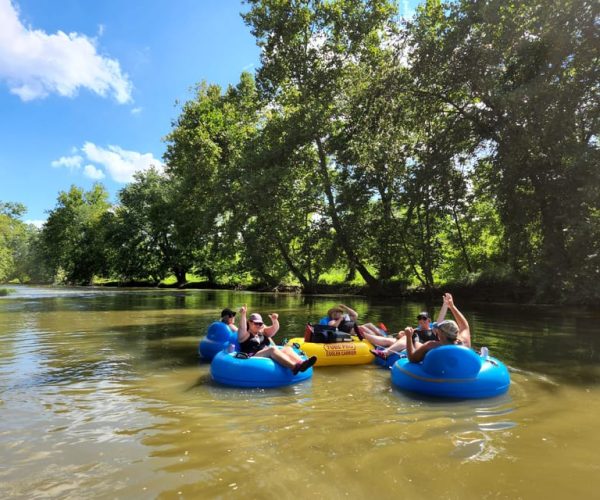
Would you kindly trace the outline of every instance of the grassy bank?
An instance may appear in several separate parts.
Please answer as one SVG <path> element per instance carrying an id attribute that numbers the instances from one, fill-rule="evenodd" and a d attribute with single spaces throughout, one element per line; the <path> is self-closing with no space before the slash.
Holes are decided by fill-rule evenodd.
<path id="1" fill-rule="evenodd" d="M 493 280 L 484 280 L 471 283 L 450 283 L 430 288 L 412 286 L 402 281 L 387 283 L 375 289 L 368 287 L 358 279 L 348 282 L 343 281 L 344 276 L 340 275 L 315 285 L 309 290 L 305 290 L 297 283 L 281 284 L 275 287 L 260 283 L 242 283 L 238 282 L 222 283 L 212 283 L 205 280 L 200 277 L 188 275 L 188 281 L 182 286 L 178 286 L 174 277 L 164 280 L 159 283 L 147 281 L 110 281 L 106 280 L 94 282 L 96 286 L 119 287 L 146 287 L 191 289 L 240 290 L 266 292 L 298 293 L 308 295 L 314 294 L 357 295 L 376 297 L 384 297 L 424 301 L 437 299 L 445 292 L 449 292 L 464 300 L 473 300 L 483 302 L 536 303 L 535 290 L 511 281 Z"/>

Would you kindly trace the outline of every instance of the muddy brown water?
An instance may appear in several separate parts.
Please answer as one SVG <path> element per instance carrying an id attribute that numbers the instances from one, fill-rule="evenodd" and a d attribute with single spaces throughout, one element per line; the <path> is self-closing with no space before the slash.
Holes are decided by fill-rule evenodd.
<path id="1" fill-rule="evenodd" d="M 348 297 L 312 297 L 220 291 L 126 290 L 14 287 L 15 293 L 0 300 L 0 498 L 376 498 L 531 498 L 598 497 L 600 480 L 600 315 L 592 311 L 509 305 L 459 304 L 472 325 L 474 346 L 484 346 L 510 367 L 512 382 L 509 392 L 502 397 L 472 401 L 440 400 L 402 393 L 391 385 L 390 372 L 374 365 L 315 368 L 312 380 L 295 386 L 267 390 L 226 388 L 211 381 L 208 364 L 199 361 L 196 349 L 206 327 L 217 317 L 221 309 L 247 303 L 252 312 L 279 312 L 282 328 L 277 340 L 300 335 L 307 320 L 317 320 L 331 306 L 342 301 L 356 309 L 364 321 L 382 321 L 395 330 L 408 325 L 422 308 L 436 309 L 438 305 Z"/>

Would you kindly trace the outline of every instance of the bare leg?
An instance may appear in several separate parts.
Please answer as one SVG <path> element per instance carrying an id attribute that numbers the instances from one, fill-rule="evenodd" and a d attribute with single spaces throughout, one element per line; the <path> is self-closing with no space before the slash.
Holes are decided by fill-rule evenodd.
<path id="1" fill-rule="evenodd" d="M 304 361 L 302 359 L 296 352 L 293 348 L 286 346 L 281 349 L 281 352 L 288 356 L 294 363 L 300 362 Z"/>
<path id="2" fill-rule="evenodd" d="M 280 349 L 274 345 L 263 349 L 255 354 L 256 357 L 266 357 L 270 358 L 275 362 L 292 370 L 294 375 L 301 371 L 303 372 L 315 364 L 317 360 L 316 356 L 312 356 L 306 360 L 302 360 L 291 348 L 287 347 Z"/>
<path id="3" fill-rule="evenodd" d="M 385 347 L 391 347 L 396 341 L 395 339 L 373 334 L 372 332 L 364 328 L 363 328 L 361 332 L 365 338 L 374 345 Z"/>
<path id="4" fill-rule="evenodd" d="M 397 353 L 405 349 L 406 349 L 406 337 L 402 336 L 391 345 L 388 349 L 389 351 Z"/>
<path id="5" fill-rule="evenodd" d="M 388 344 L 386 349 L 377 352 L 374 350 L 370 350 L 373 354 L 384 359 L 385 359 L 391 354 L 396 354 L 407 348 L 406 347 L 406 335 L 404 331 L 399 333 L 400 337 L 398 340 L 389 339 L 385 339 L 391 341 L 391 344 Z"/>
<path id="6" fill-rule="evenodd" d="M 368 329 L 369 333 L 371 333 L 378 336 L 385 337 L 387 336 L 383 334 L 382 334 L 379 328 L 374 325 L 371 323 L 366 323 L 362 325 L 361 325 L 363 333 L 364 333 L 364 329 Z"/>
<path id="7" fill-rule="evenodd" d="M 276 347 L 271 346 L 263 349 L 255 354 L 255 357 L 265 357 L 273 359 L 277 363 L 288 368 L 293 369 L 296 365 L 298 361 L 293 361 L 291 358 Z"/>

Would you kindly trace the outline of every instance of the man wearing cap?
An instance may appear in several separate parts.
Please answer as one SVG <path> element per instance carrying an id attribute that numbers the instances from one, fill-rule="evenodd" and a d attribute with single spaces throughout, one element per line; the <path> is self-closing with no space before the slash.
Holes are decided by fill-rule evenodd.
<path id="1" fill-rule="evenodd" d="M 234 323 L 236 314 L 236 312 L 228 308 L 225 308 L 221 313 L 221 322 L 225 323 L 230 329 L 231 331 L 235 332 L 239 331 L 237 327 Z"/>
<path id="2" fill-rule="evenodd" d="M 425 355 L 430 350 L 445 345 L 460 345 L 471 346 L 470 327 L 465 317 L 454 304 L 452 294 L 446 293 L 443 297 L 443 305 L 440 311 L 440 319 L 443 319 L 448 309 L 451 311 L 456 320 L 445 320 L 436 322 L 431 325 L 433 331 L 437 336 L 439 340 L 430 341 L 423 344 L 418 345 L 412 342 L 412 334 L 413 329 L 409 327 L 405 330 L 407 333 L 407 351 L 408 357 L 411 362 L 418 362 L 422 361 Z"/>
<path id="3" fill-rule="evenodd" d="M 411 332 L 413 329 L 410 327 L 407 328 L 406 342 L 408 359 L 412 362 L 416 363 L 422 361 L 428 351 L 444 345 L 462 345 L 462 341 L 458 339 L 459 327 L 455 321 L 451 320 L 445 320 L 439 323 L 435 322 L 431 327 L 440 340 L 435 340 L 429 341 L 423 344 L 419 344 L 413 343 Z"/>
<path id="4" fill-rule="evenodd" d="M 372 349 L 370 352 L 376 356 L 385 359 L 392 353 L 398 353 L 407 348 L 407 339 L 406 341 L 407 330 L 399 331 L 397 340 L 394 339 L 377 336 L 363 330 L 363 334 L 372 344 L 387 348 L 383 350 Z M 418 327 L 412 330 L 412 336 L 413 344 L 417 346 L 432 340 L 438 340 L 431 328 L 431 320 L 428 312 L 422 311 L 417 315 Z"/>

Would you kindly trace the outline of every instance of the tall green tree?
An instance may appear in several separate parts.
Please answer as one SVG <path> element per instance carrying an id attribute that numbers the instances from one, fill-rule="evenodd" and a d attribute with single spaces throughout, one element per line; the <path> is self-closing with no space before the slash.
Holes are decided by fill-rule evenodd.
<path id="1" fill-rule="evenodd" d="M 335 242 L 326 212 L 326 206 L 319 183 L 313 182 L 313 167 L 316 160 L 314 147 L 296 143 L 297 138 L 289 124 L 289 116 L 285 109 L 266 113 L 264 123 L 253 141 L 249 142 L 239 172 L 238 184 L 240 189 L 237 209 L 239 230 L 244 242 L 244 256 L 251 268 L 260 270 L 259 278 L 269 285 L 277 285 L 282 278 L 291 275 L 307 291 L 314 290 L 322 273 L 336 259 Z"/>
<path id="2" fill-rule="evenodd" d="M 597 25 L 600 8 L 596 2 L 582 0 L 556 1 L 464 1 L 442 6 L 439 2 L 427 1 L 412 27 L 413 69 L 421 86 L 417 95 L 445 103 L 472 128 L 491 153 L 493 168 L 489 173 L 489 186 L 495 197 L 508 244 L 507 256 L 515 272 L 535 279 L 540 295 L 555 300 L 575 285 L 576 277 L 598 265 L 593 251 L 583 256 L 579 250 L 590 245 L 589 234 L 599 234 L 597 213 L 599 173 L 597 167 L 599 155 L 597 138 L 599 113 L 598 58 Z"/>
<path id="3" fill-rule="evenodd" d="M 27 211 L 25 207 L 22 203 L 6 202 L 0 202 L 0 283 L 12 280 L 20 275 L 16 269 L 19 259 L 19 255 L 23 250 L 23 244 L 26 239 L 26 226 L 20 219 L 22 215 Z"/>
<path id="4" fill-rule="evenodd" d="M 186 274 L 192 266 L 192 250 L 181 243 L 175 224 L 177 213 L 174 194 L 175 190 L 173 182 L 152 167 L 144 172 L 135 173 L 133 182 L 119 192 L 119 203 L 107 221 L 107 226 L 111 228 L 108 234 L 110 243 L 112 268 L 121 278 L 130 280 L 150 278 L 157 283 L 166 277 L 169 272 L 175 275 L 178 285 L 183 285 L 186 281 Z"/>
<path id="5" fill-rule="evenodd" d="M 356 227 L 357 221 L 362 220 L 358 213 L 369 197 L 368 191 L 357 191 L 355 182 L 338 168 L 337 157 L 333 141 L 342 122 L 340 102 L 346 94 L 354 67 L 368 60 L 370 51 L 378 49 L 383 43 L 395 11 L 393 3 L 386 1 L 339 0 L 333 1 L 281 2 L 274 0 L 249 0 L 250 9 L 244 16 L 262 50 L 262 64 L 258 71 L 258 81 L 264 94 L 274 105 L 284 106 L 294 110 L 293 128 L 303 141 L 315 149 L 317 161 L 314 167 L 315 178 L 319 180 L 327 203 L 327 213 L 335 232 L 339 247 L 346 255 L 350 267 L 356 269 L 370 286 L 377 287 L 379 282 L 366 265 L 367 250 L 359 243 L 361 229 Z M 353 199 L 355 203 L 349 204 L 344 200 Z"/>
<path id="6" fill-rule="evenodd" d="M 174 222 L 177 231 L 194 250 L 194 267 L 197 273 L 204 275 L 211 281 L 216 281 L 218 275 L 234 271 L 236 256 L 240 241 L 234 220 L 238 203 L 243 201 L 236 198 L 239 194 L 238 171 L 247 144 L 257 132 L 261 107 L 253 77 L 247 73 L 242 73 L 238 86 L 231 86 L 223 93 L 219 86 L 202 83 L 198 87 L 196 97 L 183 105 L 182 111 L 167 138 L 167 151 L 165 155 L 167 172 L 177 185 L 174 195 L 177 209 L 174 213 Z"/>
<path id="7" fill-rule="evenodd" d="M 91 283 L 95 275 L 107 275 L 107 265 L 104 227 L 101 222 L 104 215 L 109 209 L 108 194 L 104 187 L 97 183 L 87 192 L 80 188 L 74 186 L 67 192 L 60 192 L 58 198 L 56 207 L 49 212 L 48 218 L 42 230 L 42 239 L 41 243 L 46 261 L 55 279 L 59 281 L 64 280 L 71 283 L 84 284 Z"/>

